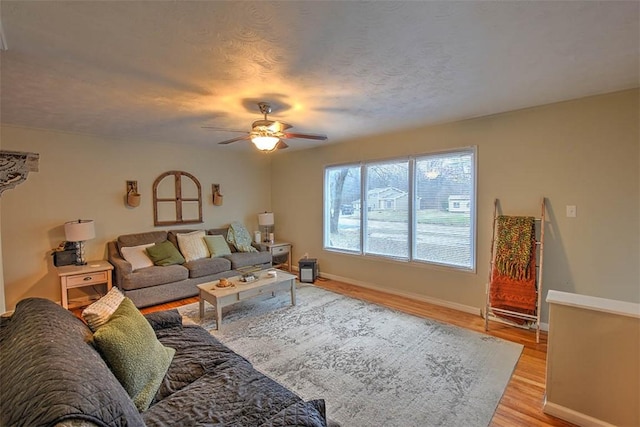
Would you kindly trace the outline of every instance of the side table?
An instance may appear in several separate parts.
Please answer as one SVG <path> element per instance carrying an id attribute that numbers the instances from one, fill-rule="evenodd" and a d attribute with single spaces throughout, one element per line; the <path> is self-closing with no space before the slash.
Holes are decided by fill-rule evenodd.
<path id="1" fill-rule="evenodd" d="M 86 265 L 73 265 L 58 267 L 57 268 L 61 283 L 61 302 L 63 307 L 69 309 L 68 291 L 69 289 L 102 284 L 106 284 L 107 288 L 107 293 L 112 287 L 112 271 L 114 267 L 107 260 L 100 260 L 98 261 L 88 261 Z"/>
<path id="2" fill-rule="evenodd" d="M 291 251 L 292 247 L 291 243 L 281 242 L 276 242 L 274 243 L 267 243 L 265 244 L 271 253 L 274 260 L 273 264 L 275 268 L 276 267 L 281 267 L 285 265 L 290 273 L 292 270 L 292 255 Z M 276 262 L 276 258 L 280 259 L 285 257 L 286 255 L 287 263 Z"/>

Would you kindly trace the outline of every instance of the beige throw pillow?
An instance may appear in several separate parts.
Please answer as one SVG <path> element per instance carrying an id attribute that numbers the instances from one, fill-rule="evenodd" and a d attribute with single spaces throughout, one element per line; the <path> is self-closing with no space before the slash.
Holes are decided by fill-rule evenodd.
<path id="1" fill-rule="evenodd" d="M 124 259 L 129 262 L 132 266 L 133 271 L 143 268 L 154 266 L 153 262 L 146 253 L 146 249 L 154 245 L 154 243 L 150 243 L 152 244 L 148 244 L 130 247 L 122 247 L 120 251 Z"/>
<path id="2" fill-rule="evenodd" d="M 205 232 L 200 230 L 188 233 L 181 233 L 177 234 L 178 245 L 182 254 L 187 262 L 203 258 L 208 258 L 210 255 L 204 240 Z"/>
<path id="3" fill-rule="evenodd" d="M 106 323 L 111 316 L 117 309 L 125 298 L 118 288 L 113 287 L 108 293 L 97 301 L 85 308 L 82 313 L 83 318 L 91 330 L 94 332 L 101 326 Z"/>

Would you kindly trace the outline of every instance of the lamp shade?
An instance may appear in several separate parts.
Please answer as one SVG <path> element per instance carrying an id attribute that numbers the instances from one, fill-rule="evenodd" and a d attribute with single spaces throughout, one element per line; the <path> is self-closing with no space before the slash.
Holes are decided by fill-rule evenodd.
<path id="1" fill-rule="evenodd" d="M 270 226 L 274 225 L 274 214 L 271 212 L 266 212 L 258 214 L 258 221 L 260 226 Z"/>
<path id="2" fill-rule="evenodd" d="M 70 242 L 77 242 L 89 240 L 95 238 L 94 220 L 82 220 L 78 219 L 80 220 L 74 221 L 66 222 L 64 226 L 65 234 L 65 239 Z"/>

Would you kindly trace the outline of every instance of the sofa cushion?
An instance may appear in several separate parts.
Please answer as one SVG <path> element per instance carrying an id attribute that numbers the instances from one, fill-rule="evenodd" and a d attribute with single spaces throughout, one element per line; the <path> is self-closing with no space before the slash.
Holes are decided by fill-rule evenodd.
<path id="1" fill-rule="evenodd" d="M 175 246 L 170 241 L 166 241 L 157 243 L 152 246 L 147 248 L 147 253 L 154 264 L 158 266 L 166 266 L 185 263 L 185 259 Z"/>
<path id="2" fill-rule="evenodd" d="M 188 279 L 189 275 L 189 270 L 185 267 L 181 265 L 170 265 L 168 266 L 155 266 L 142 269 L 125 276 L 119 286 L 126 291 L 131 290 L 145 288 L 158 285 L 175 282 Z"/>
<path id="3" fill-rule="evenodd" d="M 182 317 L 180 313 L 175 309 L 162 311 L 148 313 L 144 315 L 144 316 L 154 330 L 154 331 L 158 331 L 163 329 L 172 328 L 176 327 L 182 329 Z M 176 348 L 170 345 L 168 346 L 170 347 Z"/>
<path id="4" fill-rule="evenodd" d="M 175 353 L 174 349 L 162 345 L 158 340 L 150 324 L 134 305 L 129 298 L 125 298 L 117 309 L 105 324 L 99 327 L 94 334 L 94 340 L 114 374 L 118 379 L 134 402 L 139 411 L 143 411 L 147 409 L 152 401 L 170 365 Z"/>
<path id="5" fill-rule="evenodd" d="M 209 251 L 204 241 L 205 232 L 202 230 L 197 230 L 190 233 L 181 233 L 177 234 L 178 245 L 182 254 L 187 262 L 203 258 L 209 257 Z"/>
<path id="6" fill-rule="evenodd" d="M 124 299 L 124 297 L 117 287 L 113 287 L 108 293 L 97 301 L 85 308 L 82 312 L 82 316 L 91 330 L 94 331 L 107 322 L 110 317 L 116 310 Z"/>
<path id="7" fill-rule="evenodd" d="M 153 243 L 134 246 L 126 246 L 121 248 L 120 251 L 124 259 L 131 264 L 132 270 L 136 270 L 152 266 L 154 264 L 147 254 L 146 249 L 154 245 Z"/>
<path id="8" fill-rule="evenodd" d="M 54 302 L 40 298 L 29 298 L 19 302 L 11 318 L 1 318 L 0 323 L 0 365 L 2 397 L 0 401 L 0 426 L 18 426 L 53 425 L 67 419 L 82 419 L 103 426 L 144 426 L 141 416 L 131 400 L 100 355 L 89 342 L 91 338 L 91 331 L 83 322 Z"/>
<path id="9" fill-rule="evenodd" d="M 147 232 L 123 235 L 118 237 L 117 242 L 118 249 L 120 252 L 122 247 L 126 247 L 137 246 L 145 244 L 149 244 L 158 243 L 167 240 L 167 231 L 150 231 L 152 232 Z"/>
<path id="10" fill-rule="evenodd" d="M 176 349 L 176 353 L 167 373 L 156 395 L 156 401 L 160 401 L 192 383 L 206 373 L 218 371 L 228 364 L 238 363 L 246 360 L 224 345 L 203 328 L 195 325 L 185 325 L 181 328 L 155 328 L 157 337 L 163 345 Z"/>
<path id="11" fill-rule="evenodd" d="M 217 257 L 219 258 L 205 258 L 199 259 L 185 263 L 184 265 L 189 271 L 189 278 L 196 278 L 219 273 L 231 270 L 231 263 L 228 259 Z"/>
<path id="12" fill-rule="evenodd" d="M 258 426 L 280 412 L 284 408 L 299 401 L 299 397 L 278 383 L 255 370 L 247 360 L 236 359 L 232 362 L 219 365 L 213 370 L 206 372 L 191 383 L 156 403 L 142 414 L 147 426 L 175 426 L 179 425 Z M 205 347 L 200 351 L 208 351 Z"/>
<path id="13" fill-rule="evenodd" d="M 270 264 L 272 261 L 272 256 L 270 252 L 236 252 L 229 255 L 223 256 L 231 262 L 232 269 L 236 269 L 249 266 L 266 264 Z"/>
<path id="14" fill-rule="evenodd" d="M 207 246 L 212 257 L 218 257 L 231 254 L 231 251 L 228 244 L 223 236 L 219 235 L 207 235 L 203 237 Z"/>

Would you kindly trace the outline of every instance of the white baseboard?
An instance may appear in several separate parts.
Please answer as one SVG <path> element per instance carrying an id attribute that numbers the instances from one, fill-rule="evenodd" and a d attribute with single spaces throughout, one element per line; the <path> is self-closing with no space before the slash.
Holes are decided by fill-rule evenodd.
<path id="1" fill-rule="evenodd" d="M 543 412 L 547 414 L 570 422 L 583 427 L 615 427 L 615 426 L 602 420 L 590 416 L 565 407 L 551 402 L 548 402 L 545 396 L 545 401 L 543 407 Z"/>
<path id="2" fill-rule="evenodd" d="M 413 293 L 400 291 L 384 287 L 346 277 L 339 276 L 325 273 L 320 273 L 320 276 L 326 278 L 378 291 L 412 299 L 436 305 L 453 309 L 471 314 L 478 315 L 481 313 L 481 308 L 433 298 Z"/>
<path id="3" fill-rule="evenodd" d="M 350 278 L 326 273 L 320 273 L 320 277 L 322 277 L 354 285 L 387 293 L 437 305 L 476 315 L 479 314 L 482 318 L 484 307 L 474 307 L 439 299 L 427 297 L 417 294 L 398 291 Z M 540 330 L 548 333 L 549 327 L 548 323 L 540 322 Z M 292 270 L 298 271 L 297 266 L 293 266 Z M 500 321 L 498 317 L 496 321 Z"/>

